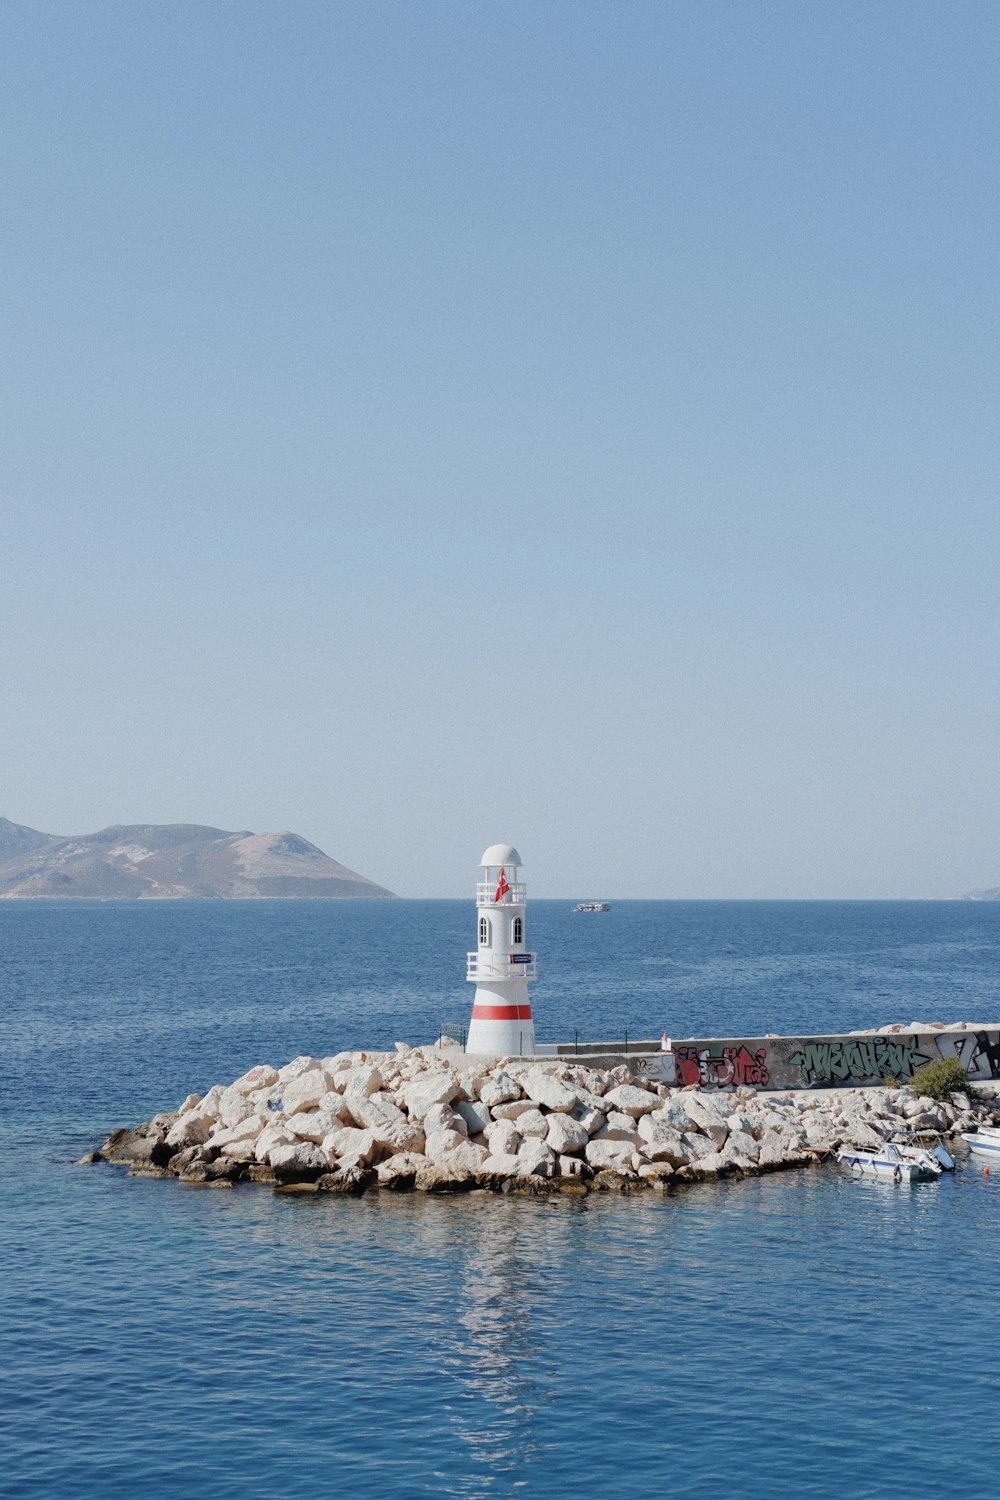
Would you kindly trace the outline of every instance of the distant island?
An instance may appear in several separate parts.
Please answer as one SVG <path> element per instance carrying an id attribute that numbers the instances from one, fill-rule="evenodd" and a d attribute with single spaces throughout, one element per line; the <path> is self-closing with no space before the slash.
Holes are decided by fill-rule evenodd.
<path id="1" fill-rule="evenodd" d="M 0 899 L 396 899 L 393 893 L 336 862 L 299 835 L 286 831 L 256 834 L 248 831 L 234 833 L 199 825 L 115 825 L 93 834 L 71 837 L 46 834 L 0 817 Z"/>
<path id="2" fill-rule="evenodd" d="M 965 893 L 960 899 L 964 900 L 985 901 L 1000 901 L 1000 887 L 995 887 L 991 888 L 981 888 Z"/>

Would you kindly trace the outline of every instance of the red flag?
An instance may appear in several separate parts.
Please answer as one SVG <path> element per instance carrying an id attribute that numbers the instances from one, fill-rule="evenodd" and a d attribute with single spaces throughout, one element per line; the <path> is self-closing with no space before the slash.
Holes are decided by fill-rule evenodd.
<path id="1" fill-rule="evenodd" d="M 510 888 L 506 878 L 504 867 L 501 866 L 496 892 L 494 899 L 495 903 L 500 902 L 505 894 L 507 894 Z"/>

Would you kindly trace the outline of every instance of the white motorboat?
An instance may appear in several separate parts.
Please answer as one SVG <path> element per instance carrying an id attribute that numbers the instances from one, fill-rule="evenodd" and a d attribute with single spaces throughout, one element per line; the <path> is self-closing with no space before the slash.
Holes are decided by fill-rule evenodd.
<path id="1" fill-rule="evenodd" d="M 963 1133 L 962 1137 L 968 1144 L 972 1152 L 985 1158 L 992 1158 L 1000 1163 L 1000 1128 L 980 1125 L 975 1133 Z"/>
<path id="2" fill-rule="evenodd" d="M 860 1176 L 871 1175 L 888 1178 L 896 1182 L 924 1180 L 932 1180 L 940 1176 L 945 1168 L 943 1163 L 933 1152 L 918 1146 L 890 1140 L 877 1150 L 866 1150 L 845 1146 L 837 1152 L 837 1160 Z"/>
<path id="3" fill-rule="evenodd" d="M 604 912 L 610 910 L 610 903 L 604 902 L 591 901 L 589 902 L 582 902 L 573 908 L 573 912 Z"/>
<path id="4" fill-rule="evenodd" d="M 955 1171 L 956 1163 L 954 1157 L 940 1139 L 935 1131 L 913 1131 L 897 1130 L 889 1137 L 890 1141 L 899 1146 L 905 1156 L 910 1152 L 929 1155 L 937 1160 L 944 1171 Z"/>

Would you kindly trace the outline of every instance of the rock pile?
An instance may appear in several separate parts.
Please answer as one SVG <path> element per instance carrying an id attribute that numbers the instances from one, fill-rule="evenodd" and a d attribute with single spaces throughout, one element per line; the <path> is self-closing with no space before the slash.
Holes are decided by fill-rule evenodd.
<path id="1" fill-rule="evenodd" d="M 361 1192 L 370 1187 L 437 1192 L 474 1189 L 537 1191 L 661 1187 L 686 1181 L 809 1165 L 844 1145 L 875 1148 L 898 1128 L 953 1133 L 1000 1117 L 994 1089 L 980 1087 L 976 1101 L 961 1093 L 940 1105 L 906 1088 L 759 1093 L 751 1087 L 715 1091 L 644 1084 L 621 1065 L 609 1071 L 556 1060 L 504 1059 L 492 1066 L 397 1042 L 395 1053 L 345 1052 L 321 1059 L 301 1056 L 279 1069 L 260 1064 L 230 1084 L 187 1096 L 176 1111 L 160 1113 L 134 1130 L 118 1130 L 88 1159 L 127 1163 L 134 1174 L 178 1177 L 188 1182 L 223 1185 L 245 1180 L 328 1191 Z"/>

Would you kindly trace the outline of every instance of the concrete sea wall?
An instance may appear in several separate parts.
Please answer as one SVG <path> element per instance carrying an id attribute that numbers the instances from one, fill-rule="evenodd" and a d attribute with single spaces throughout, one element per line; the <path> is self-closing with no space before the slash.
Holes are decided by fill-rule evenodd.
<path id="1" fill-rule="evenodd" d="M 711 1038 L 689 1038 L 673 1042 L 675 1078 L 670 1078 L 660 1059 L 658 1039 L 637 1040 L 627 1044 L 610 1041 L 557 1047 L 557 1057 L 578 1057 L 609 1067 L 626 1062 L 638 1076 L 708 1089 L 747 1086 L 765 1090 L 869 1086 L 881 1084 L 888 1078 L 905 1084 L 926 1064 L 941 1059 L 957 1058 L 971 1081 L 1000 1081 L 1000 1024 L 941 1026 L 919 1022 L 910 1027 L 893 1026 L 874 1031 L 824 1035 Z"/>

